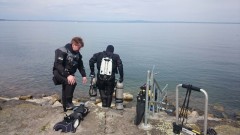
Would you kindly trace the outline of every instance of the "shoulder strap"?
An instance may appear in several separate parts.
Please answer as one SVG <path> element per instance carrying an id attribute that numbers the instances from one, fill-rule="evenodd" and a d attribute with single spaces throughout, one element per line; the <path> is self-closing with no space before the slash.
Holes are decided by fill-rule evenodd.
<path id="1" fill-rule="evenodd" d="M 69 50 L 64 46 L 58 49 L 62 51 L 62 52 L 69 53 Z"/>

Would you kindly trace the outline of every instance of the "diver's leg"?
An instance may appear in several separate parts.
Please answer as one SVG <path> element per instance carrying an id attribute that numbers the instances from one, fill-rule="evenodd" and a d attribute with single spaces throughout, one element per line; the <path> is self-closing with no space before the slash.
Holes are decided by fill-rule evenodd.
<path id="1" fill-rule="evenodd" d="M 113 94 L 115 85 L 115 81 L 114 80 L 116 79 L 112 80 L 111 80 L 107 82 L 106 88 L 107 102 L 107 107 L 111 107 L 112 99 Z"/>
<path id="2" fill-rule="evenodd" d="M 107 102 L 106 104 L 107 100 L 105 89 L 106 86 L 104 85 L 106 85 L 104 81 L 103 81 L 98 78 L 97 81 L 97 86 L 99 90 L 100 95 L 102 103 L 102 107 L 107 107 Z"/>
<path id="3" fill-rule="evenodd" d="M 72 102 L 73 96 L 74 91 L 77 84 L 76 83 L 73 85 L 66 85 L 66 105 L 67 109 L 73 109 L 74 106 Z"/>
<path id="4" fill-rule="evenodd" d="M 63 84 L 62 87 L 62 103 L 64 112 L 66 112 L 67 111 L 66 106 L 67 101 L 66 94 L 66 88 L 65 90 L 66 86 L 66 85 Z"/>
<path id="5" fill-rule="evenodd" d="M 102 103 L 102 107 L 107 107 L 107 96 L 105 90 L 103 89 L 104 90 L 99 90 L 99 92 L 101 97 Z"/>

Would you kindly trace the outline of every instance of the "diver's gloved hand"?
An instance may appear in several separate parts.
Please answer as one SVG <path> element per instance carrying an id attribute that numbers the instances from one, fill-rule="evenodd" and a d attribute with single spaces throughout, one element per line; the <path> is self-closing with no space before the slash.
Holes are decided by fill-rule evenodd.
<path id="1" fill-rule="evenodd" d="M 120 84 L 121 83 L 123 82 L 123 78 L 121 76 L 119 79 Z"/>
<path id="2" fill-rule="evenodd" d="M 95 76 L 95 72 L 91 72 L 90 74 L 91 75 L 89 76 L 94 78 Z"/>

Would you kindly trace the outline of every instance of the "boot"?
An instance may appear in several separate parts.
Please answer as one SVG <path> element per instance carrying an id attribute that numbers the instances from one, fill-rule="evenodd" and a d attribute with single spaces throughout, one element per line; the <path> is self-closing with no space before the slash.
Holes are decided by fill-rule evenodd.
<path id="1" fill-rule="evenodd" d="M 68 98 L 67 99 L 66 108 L 70 110 L 72 110 L 74 108 L 74 104 L 72 102 L 72 97 Z"/>

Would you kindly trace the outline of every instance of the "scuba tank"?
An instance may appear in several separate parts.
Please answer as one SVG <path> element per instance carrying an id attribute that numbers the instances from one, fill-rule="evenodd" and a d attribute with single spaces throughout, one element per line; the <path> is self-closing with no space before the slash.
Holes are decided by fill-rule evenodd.
<path id="1" fill-rule="evenodd" d="M 89 95 L 91 100 L 96 100 L 97 92 L 96 79 L 94 76 L 91 76 L 90 87 L 89 91 Z"/>
<path id="2" fill-rule="evenodd" d="M 120 110 L 123 109 L 123 83 L 120 83 L 118 80 L 116 84 L 116 88 L 115 95 L 116 95 L 115 98 L 115 103 L 116 109 Z"/>

